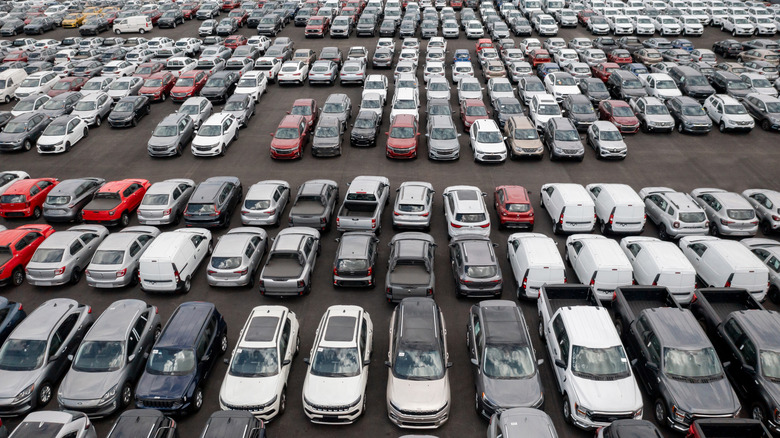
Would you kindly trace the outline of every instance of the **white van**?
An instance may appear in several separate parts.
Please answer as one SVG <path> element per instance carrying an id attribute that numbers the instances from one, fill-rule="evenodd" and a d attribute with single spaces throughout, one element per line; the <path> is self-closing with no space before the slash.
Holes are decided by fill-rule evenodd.
<path id="1" fill-rule="evenodd" d="M 625 184 L 607 184 L 596 183 L 585 186 L 595 204 L 595 208 L 598 224 L 602 234 L 614 233 L 629 234 L 638 234 L 643 231 L 646 220 L 644 203 L 637 193 L 629 186 Z"/>
<path id="2" fill-rule="evenodd" d="M 0 73 L 0 100 L 6 103 L 10 102 L 20 85 L 28 75 L 24 69 L 10 69 Z"/>
<path id="3" fill-rule="evenodd" d="M 186 228 L 160 234 L 149 246 L 140 259 L 139 273 L 141 290 L 149 292 L 188 292 L 191 286 L 191 277 L 201 262 L 212 252 L 213 246 L 211 231 L 201 228 Z"/>
<path id="4" fill-rule="evenodd" d="M 517 298 L 537 299 L 540 287 L 546 284 L 561 284 L 565 282 L 565 265 L 554 240 L 541 233 L 514 233 L 508 237 L 507 255 L 517 286 Z"/>
<path id="5" fill-rule="evenodd" d="M 138 33 L 143 34 L 152 31 L 153 27 L 150 17 L 142 15 L 126 17 L 114 22 L 113 31 L 118 35 L 124 33 Z"/>
<path id="6" fill-rule="evenodd" d="M 541 206 L 547 210 L 553 222 L 553 233 L 558 234 L 563 233 L 592 232 L 595 224 L 595 204 L 582 185 L 569 183 L 550 183 L 542 186 L 540 196 Z"/>
<path id="7" fill-rule="evenodd" d="M 622 238 L 620 245 L 633 267 L 635 281 L 640 285 L 665 286 L 680 304 L 690 303 L 696 288 L 696 270 L 690 262 L 675 244 L 652 237 L 636 236 Z"/>
<path id="8" fill-rule="evenodd" d="M 743 288 L 749 291 L 757 301 L 762 301 L 766 298 L 769 280 L 769 272 L 767 267 L 746 247 L 737 241 L 725 240 L 712 236 L 687 236 L 680 239 L 679 244 L 684 254 L 696 270 L 699 283 L 699 287 L 728 287 Z"/>
<path id="9" fill-rule="evenodd" d="M 580 282 L 591 286 L 599 300 L 611 300 L 616 287 L 633 285 L 633 267 L 617 242 L 601 235 L 576 234 L 569 237 L 566 242 L 566 258 L 573 268 Z"/>

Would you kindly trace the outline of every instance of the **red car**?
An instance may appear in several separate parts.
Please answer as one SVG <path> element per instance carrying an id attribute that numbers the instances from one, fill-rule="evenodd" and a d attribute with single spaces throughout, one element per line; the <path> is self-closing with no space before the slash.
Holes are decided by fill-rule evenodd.
<path id="1" fill-rule="evenodd" d="M 305 38 L 316 37 L 320 37 L 324 38 L 330 28 L 330 18 L 323 16 L 314 16 L 309 19 L 307 24 L 305 28 Z"/>
<path id="2" fill-rule="evenodd" d="M 169 94 L 176 82 L 176 77 L 169 71 L 163 71 L 154 74 L 147 79 L 139 91 L 139 95 L 147 96 L 152 101 L 165 101 L 167 94 Z"/>
<path id="3" fill-rule="evenodd" d="M 179 76 L 170 92 L 171 99 L 175 102 L 182 102 L 188 98 L 197 95 L 204 86 L 210 75 L 207 71 L 198 70 L 194 70 L 183 73 Z"/>
<path id="4" fill-rule="evenodd" d="M 577 13 L 578 22 L 584 26 L 587 26 L 587 23 L 592 16 L 598 15 L 599 14 L 595 11 L 590 9 L 584 9 L 580 11 Z"/>
<path id="5" fill-rule="evenodd" d="M 479 55 L 479 53 L 482 49 L 487 48 L 495 48 L 491 39 L 487 38 L 479 38 L 475 44 L 475 50 L 477 55 Z"/>
<path id="6" fill-rule="evenodd" d="M 136 70 L 133 75 L 141 78 L 145 80 L 164 69 L 165 65 L 163 62 L 152 62 L 144 63 L 140 64 Z"/>
<path id="7" fill-rule="evenodd" d="M 528 228 L 532 232 L 534 225 L 534 211 L 529 198 L 529 192 L 523 186 L 506 185 L 497 187 L 494 194 L 496 211 L 499 218 L 499 228 L 516 227 Z"/>
<path id="8" fill-rule="evenodd" d="M 23 282 L 25 277 L 24 270 L 36 250 L 47 237 L 54 233 L 54 228 L 49 225 L 41 224 L 27 224 L 17 228 L 0 231 L 0 275 L 0 287 L 10 283 L 15 286 L 20 286 Z"/>
<path id="9" fill-rule="evenodd" d="M 480 99 L 464 99 L 460 104 L 461 119 L 463 123 L 465 130 L 469 131 L 472 124 L 481 119 L 489 119 L 490 117 L 484 102 Z"/>
<path id="10" fill-rule="evenodd" d="M 9 53 L 3 60 L 4 63 L 11 62 L 27 62 L 28 58 L 28 52 L 23 50 L 17 50 Z"/>
<path id="11" fill-rule="evenodd" d="M 598 108 L 599 116 L 601 120 L 607 120 L 611 122 L 623 133 L 634 134 L 638 132 L 639 128 L 639 121 L 630 107 L 629 104 L 621 100 L 605 100 L 600 102 Z"/>
<path id="12" fill-rule="evenodd" d="M 275 133 L 270 134 L 273 138 L 270 145 L 270 154 L 272 159 L 295 159 L 302 158 L 303 149 L 308 139 L 308 134 L 309 130 L 306 125 L 306 120 L 303 116 L 297 115 L 287 115 L 281 121 Z"/>
<path id="13" fill-rule="evenodd" d="M 319 114 L 319 109 L 316 100 L 306 98 L 308 99 L 299 99 L 295 100 L 291 111 L 286 114 L 303 116 L 307 123 L 308 130 L 312 131 L 318 120 Z"/>
<path id="14" fill-rule="evenodd" d="M 187 3 L 183 5 L 182 10 L 185 20 L 189 20 L 193 18 L 196 14 L 199 9 L 199 3 Z"/>
<path id="15" fill-rule="evenodd" d="M 607 82 L 612 72 L 620 70 L 620 66 L 613 62 L 603 62 L 591 68 L 594 77 L 601 79 L 605 83 Z"/>
<path id="16" fill-rule="evenodd" d="M 231 35 L 225 40 L 224 45 L 227 48 L 234 50 L 239 46 L 246 45 L 248 41 L 246 37 L 242 35 Z"/>
<path id="17" fill-rule="evenodd" d="M 237 8 L 241 5 L 239 0 L 223 0 L 221 6 L 221 10 L 224 11 L 229 11 Z"/>
<path id="18" fill-rule="evenodd" d="M 117 17 L 117 12 L 109 12 L 101 14 L 108 20 L 109 25 L 113 25 L 115 20 Z"/>
<path id="19" fill-rule="evenodd" d="M 633 60 L 628 50 L 620 49 L 613 49 L 608 55 L 608 60 L 609 62 L 618 64 L 620 66 L 627 64 L 633 63 Z"/>
<path id="20" fill-rule="evenodd" d="M 450 0 L 450 5 L 453 9 L 458 10 L 462 9 L 463 5 L 463 0 Z"/>
<path id="21" fill-rule="evenodd" d="M 249 12 L 245 9 L 239 8 L 231 10 L 227 17 L 236 18 L 239 28 L 246 24 L 249 16 Z"/>
<path id="22" fill-rule="evenodd" d="M 147 179 L 126 179 L 107 183 L 101 187 L 91 202 L 86 205 L 82 211 L 82 219 L 88 223 L 97 223 L 109 226 L 120 224 L 127 227 L 130 220 L 130 216 L 138 207 L 151 184 Z"/>
<path id="23" fill-rule="evenodd" d="M 79 91 L 87 81 L 90 78 L 82 77 L 65 77 L 56 82 L 53 86 L 47 93 L 48 96 L 53 97 L 57 96 L 57 95 L 72 91 Z"/>
<path id="24" fill-rule="evenodd" d="M 142 12 L 142 15 L 148 16 L 150 19 L 153 25 L 157 24 L 158 20 L 162 16 L 162 12 L 160 10 L 156 9 L 151 9 Z"/>
<path id="25" fill-rule="evenodd" d="M 541 64 L 548 63 L 552 62 L 552 58 L 547 50 L 538 48 L 531 51 L 528 56 L 530 62 L 534 68 Z"/>
<path id="26" fill-rule="evenodd" d="M 388 136 L 386 148 L 386 154 L 387 158 L 406 159 L 416 158 L 417 154 L 418 140 L 419 135 L 417 121 L 413 115 L 409 114 L 399 114 L 392 120 L 390 130 L 385 134 Z"/>
<path id="27" fill-rule="evenodd" d="M 36 219 L 40 218 L 42 211 L 42 206 L 49 192 L 58 184 L 58 180 L 54 178 L 38 178 L 36 179 L 26 179 L 17 181 L 11 184 L 5 192 L 0 197 L 0 216 L 8 218 L 32 217 Z"/>

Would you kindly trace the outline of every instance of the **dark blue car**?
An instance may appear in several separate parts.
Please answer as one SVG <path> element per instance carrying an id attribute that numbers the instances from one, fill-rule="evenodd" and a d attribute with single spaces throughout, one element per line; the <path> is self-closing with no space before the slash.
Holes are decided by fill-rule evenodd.
<path id="1" fill-rule="evenodd" d="M 228 344 L 226 323 L 214 304 L 205 302 L 187 302 L 181 304 L 174 312 L 153 347 L 144 372 L 138 382 L 136 389 L 136 408 L 156 409 L 168 414 L 181 414 L 195 412 L 202 406 L 205 382 L 218 358 L 227 351 Z"/>
<path id="2" fill-rule="evenodd" d="M 3 297 L 0 297 L 0 346 L 4 343 L 6 339 L 16 326 L 26 317 L 26 313 L 23 309 L 22 304 L 11 301 Z"/>
<path id="3" fill-rule="evenodd" d="M 641 63 L 629 63 L 621 66 L 622 69 L 629 71 L 637 75 L 644 74 L 648 74 L 649 72 L 645 65 Z"/>
<path id="4" fill-rule="evenodd" d="M 549 63 L 543 63 L 537 67 L 537 76 L 543 81 L 547 74 L 561 71 L 560 66 L 556 63 L 553 62 Z"/>
<path id="5" fill-rule="evenodd" d="M 685 50 L 690 53 L 694 50 L 694 46 L 690 40 L 682 38 L 678 38 L 680 39 L 676 39 L 671 42 L 673 48 L 676 49 L 681 49 Z"/>
<path id="6" fill-rule="evenodd" d="M 454 53 L 454 57 L 453 62 L 462 61 L 470 62 L 471 60 L 469 52 L 467 49 L 457 49 Z"/>

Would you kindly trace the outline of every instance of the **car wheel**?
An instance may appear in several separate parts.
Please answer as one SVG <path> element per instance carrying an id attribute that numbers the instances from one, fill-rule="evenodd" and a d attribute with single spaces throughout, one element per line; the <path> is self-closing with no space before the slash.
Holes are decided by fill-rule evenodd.
<path id="1" fill-rule="evenodd" d="M 139 33 L 143 35 L 145 32 L 145 30 L 143 29 L 139 29 Z"/>
<path id="2" fill-rule="evenodd" d="M 732 36 L 735 37 L 736 37 L 736 30 L 733 30 L 732 32 Z"/>
<path id="3" fill-rule="evenodd" d="M 666 417 L 667 417 L 666 412 L 666 408 L 663 401 L 660 399 L 656 399 L 654 406 L 654 414 L 657 424 L 667 424 Z"/>
<path id="4" fill-rule="evenodd" d="M 670 240 L 670 237 L 667 231 L 665 224 L 661 224 L 658 231 L 660 239 L 666 241 L 666 240 Z"/>
<path id="5" fill-rule="evenodd" d="M 771 225 L 769 221 L 763 221 L 761 224 L 761 229 L 762 233 L 766 236 L 768 236 L 773 233 L 773 231 Z"/>
<path id="6" fill-rule="evenodd" d="M 564 419 L 567 423 L 572 423 L 571 412 L 571 408 L 569 402 L 568 396 L 566 394 L 563 399 L 562 409 L 563 413 Z"/>
<path id="7" fill-rule="evenodd" d="M 32 146 L 32 145 L 29 139 L 28 139 L 24 141 L 23 148 L 24 151 L 28 151 L 31 150 Z"/>
<path id="8" fill-rule="evenodd" d="M 172 25 L 172 29 L 173 28 L 175 29 L 177 25 L 176 21 L 174 21 Z"/>
<path id="9" fill-rule="evenodd" d="M 119 35 L 121 34 L 121 30 L 119 29 L 115 29 L 115 34 Z"/>
<path id="10" fill-rule="evenodd" d="M 764 411 L 760 404 L 756 403 L 754 403 L 751 408 L 751 417 L 755 420 L 759 420 L 757 421 L 763 422 L 764 418 L 765 418 Z"/>
<path id="11" fill-rule="evenodd" d="M 682 122 L 680 123 L 679 123 L 677 127 L 678 131 L 678 132 L 682 134 L 684 131 L 684 127 Z"/>
<path id="12" fill-rule="evenodd" d="M 50 401 L 52 397 L 53 392 L 52 385 L 48 382 L 43 382 L 40 386 L 38 390 L 37 397 L 37 407 L 42 407 L 47 405 Z"/>
<path id="13" fill-rule="evenodd" d="M 102 118 L 99 116 L 97 116 L 95 121 L 95 125 L 96 127 L 100 127 L 102 123 Z M 84 136 L 86 137 L 88 133 L 87 132 L 85 129 L 85 134 Z"/>
<path id="14" fill-rule="evenodd" d="M 615 328 L 619 336 L 622 336 L 623 334 L 623 324 L 622 319 L 616 318 L 615 323 Z"/>
<path id="15" fill-rule="evenodd" d="M 125 383 L 122 389 L 120 399 L 121 407 L 123 408 L 127 407 L 131 403 L 133 394 L 133 390 L 129 383 Z"/>
<path id="16" fill-rule="evenodd" d="M 42 213 L 41 208 L 39 207 L 35 207 L 33 211 L 33 217 L 34 219 L 38 219 L 41 217 Z"/>
<path id="17" fill-rule="evenodd" d="M 183 148 L 181 144 L 178 144 L 176 150 L 176 156 L 179 157 L 183 154 L 182 153 Z"/>
<path id="18" fill-rule="evenodd" d="M 236 141 L 239 139 L 239 131 L 240 130 L 236 129 L 235 134 L 233 140 Z"/>
<path id="19" fill-rule="evenodd" d="M 5 96 L 4 101 L 4 103 L 9 103 L 11 100 L 10 96 Z"/>
<path id="20" fill-rule="evenodd" d="M 285 386 L 282 391 L 280 399 L 279 410 L 279 414 L 285 413 L 284 412 L 286 408 L 286 386 Z"/>
<path id="21" fill-rule="evenodd" d="M 123 227 L 125 227 L 129 224 L 130 218 L 128 213 L 126 212 L 128 211 L 124 211 L 121 216 L 120 218 L 120 222 Z"/>
<path id="22" fill-rule="evenodd" d="M 11 279 L 13 286 L 20 286 L 23 282 L 25 278 L 25 274 L 23 268 L 21 267 L 16 267 L 12 273 Z"/>
<path id="23" fill-rule="evenodd" d="M 75 268 L 74 268 L 71 275 L 70 282 L 72 284 L 77 284 L 79 281 L 81 277 L 81 270 L 77 267 Z"/>
<path id="24" fill-rule="evenodd" d="M 222 355 L 226 353 L 228 349 L 229 344 L 228 341 L 227 333 L 224 333 L 221 338 L 220 341 L 220 355 Z"/>
<path id="25" fill-rule="evenodd" d="M 192 399 L 192 411 L 195 412 L 199 411 L 202 406 L 203 402 L 203 393 L 202 389 L 199 387 L 196 389 Z"/>
<path id="26" fill-rule="evenodd" d="M 137 125 L 137 121 L 135 117 L 134 116 L 131 122 L 131 126 L 133 127 L 136 127 Z"/>
<path id="27" fill-rule="evenodd" d="M 67 152 L 69 152 L 71 150 L 71 146 L 70 142 L 66 142 L 64 147 L 64 151 Z"/>
<path id="28" fill-rule="evenodd" d="M 185 280 L 184 287 L 183 291 L 185 292 L 183 293 L 188 293 L 190 291 L 191 287 L 191 281 L 190 277 L 187 277 Z"/>
<path id="29" fill-rule="evenodd" d="M 721 121 L 719 125 L 719 130 L 722 134 L 723 133 L 726 131 L 726 127 L 724 122 Z"/>
<path id="30" fill-rule="evenodd" d="M 166 100 L 166 96 L 163 92 L 161 95 L 161 102 L 165 102 Z"/>
<path id="31" fill-rule="evenodd" d="M 762 121 L 761 124 L 762 129 L 766 131 L 770 130 L 771 127 L 769 121 L 765 119 L 765 120 Z"/>
<path id="32" fill-rule="evenodd" d="M 717 226 L 714 222 L 711 222 L 710 225 L 710 234 L 713 236 L 718 237 L 720 233 L 719 234 L 719 230 Z"/>

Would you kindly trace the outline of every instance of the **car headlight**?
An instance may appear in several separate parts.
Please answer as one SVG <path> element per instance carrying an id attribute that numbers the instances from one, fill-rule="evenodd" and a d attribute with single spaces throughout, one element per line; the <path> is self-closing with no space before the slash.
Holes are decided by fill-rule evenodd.
<path id="1" fill-rule="evenodd" d="M 688 413 L 680 409 L 675 405 L 673 405 L 672 410 L 672 418 L 677 421 L 680 422 L 684 422 L 689 415 Z"/>
<path id="2" fill-rule="evenodd" d="M 35 387 L 35 384 L 31 384 L 31 385 L 24 389 L 16 396 L 14 401 L 22 401 L 29 398 L 32 394 L 33 391 Z"/>
<path id="3" fill-rule="evenodd" d="M 634 412 L 634 418 L 637 419 L 641 419 L 643 415 L 643 410 L 644 409 L 640 408 L 638 410 Z"/>
<path id="4" fill-rule="evenodd" d="M 487 406 L 493 408 L 497 408 L 498 404 L 491 400 L 485 393 L 486 392 L 482 392 L 482 394 L 481 398 L 483 403 Z"/>
<path id="5" fill-rule="evenodd" d="M 587 418 L 591 417 L 592 411 L 582 406 L 575 403 L 575 413 L 581 417 Z"/>
<path id="6" fill-rule="evenodd" d="M 118 385 L 115 385 L 109 389 L 103 396 L 101 399 L 101 402 L 107 402 L 111 400 L 115 397 L 117 393 L 117 389 Z"/>

